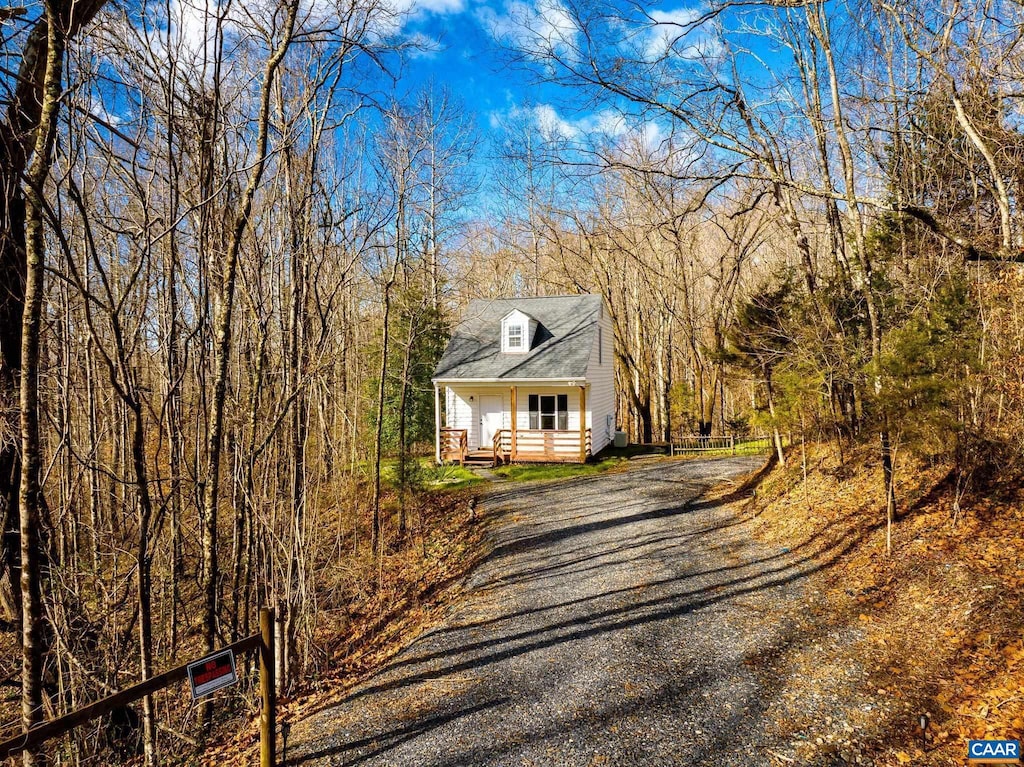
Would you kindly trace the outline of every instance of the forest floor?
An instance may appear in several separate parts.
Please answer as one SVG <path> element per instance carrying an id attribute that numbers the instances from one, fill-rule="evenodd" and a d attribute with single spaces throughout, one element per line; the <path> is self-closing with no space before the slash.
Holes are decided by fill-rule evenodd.
<path id="1" fill-rule="evenodd" d="M 485 526 L 475 509 L 475 496 L 471 488 L 426 493 L 418 497 L 409 519 L 410 529 L 406 546 L 389 548 L 379 566 L 365 539 L 358 555 L 314 564 L 320 574 L 322 588 L 341 609 L 321 610 L 314 639 L 315 656 L 308 683 L 278 699 L 279 729 L 303 718 L 305 710 L 343 697 L 354 685 L 373 675 L 422 631 L 439 623 L 452 605 L 460 600 L 466 578 L 489 549 Z M 251 714 L 232 716 L 217 728 L 221 734 L 232 730 L 237 735 L 224 737 L 185 762 L 206 767 L 259 764 L 256 690 L 251 688 L 238 692 Z M 278 752 L 280 757 L 283 744 L 279 733 Z"/>
<path id="2" fill-rule="evenodd" d="M 807 449 L 806 466 L 798 444 L 791 452 L 787 469 L 776 468 L 759 486 L 757 499 L 736 504 L 736 513 L 751 521 L 753 534 L 762 542 L 802 552 L 826 564 L 804 584 L 802 634 L 764 663 L 761 671 L 787 682 L 766 712 L 790 742 L 774 756 L 774 764 L 843 764 L 856 759 L 876 765 L 965 765 L 968 738 L 1022 738 L 1024 731 L 1024 497 L 1018 477 L 980 481 L 955 514 L 950 467 L 909 460 L 897 467 L 899 518 L 892 530 L 892 555 L 886 555 L 882 472 L 874 451 L 865 450 L 840 457 L 835 450 L 819 446 Z M 922 714 L 928 723 L 924 742 L 919 724 Z"/>

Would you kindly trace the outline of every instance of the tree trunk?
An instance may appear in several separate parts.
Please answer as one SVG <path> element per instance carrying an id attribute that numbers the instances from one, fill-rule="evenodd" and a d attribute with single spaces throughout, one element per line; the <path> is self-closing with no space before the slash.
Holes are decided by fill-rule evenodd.
<path id="1" fill-rule="evenodd" d="M 227 391 L 228 367 L 232 342 L 232 321 L 239 255 L 244 235 L 248 228 L 254 198 L 267 164 L 269 123 L 274 77 L 292 41 L 299 1 L 289 2 L 282 37 L 265 65 L 259 96 L 260 102 L 257 117 L 257 136 L 254 153 L 255 160 L 230 232 L 230 240 L 222 261 L 223 277 L 214 294 L 213 321 L 214 353 L 213 386 L 208 427 L 207 460 L 201 519 L 202 564 L 200 589 L 203 601 L 202 622 L 205 648 L 209 652 L 215 649 L 217 636 L 220 570 L 218 560 L 218 508 L 220 500 L 220 476 L 224 437 L 224 415 Z M 204 707 L 204 723 L 209 724 L 213 712 L 208 705 Z"/>
<path id="2" fill-rule="evenodd" d="M 770 416 L 772 421 L 772 433 L 774 445 L 780 466 L 785 466 L 785 458 L 782 441 L 776 418 L 776 412 L 774 402 L 774 394 L 770 372 L 766 371 L 764 381 L 765 379 L 766 398 Z"/>
<path id="3" fill-rule="evenodd" d="M 880 435 L 884 484 L 886 501 L 886 553 L 891 555 L 892 547 L 892 527 L 895 520 L 897 511 L 896 506 L 894 478 L 894 464 L 893 451 L 890 441 L 890 432 L 887 426 L 882 431 Z"/>
<path id="4" fill-rule="evenodd" d="M 44 210 L 43 189 L 52 160 L 60 101 L 65 37 L 63 26 L 56 8 L 46 3 L 46 60 L 41 92 L 42 98 L 32 160 L 25 178 L 27 203 L 26 238 L 25 300 L 22 327 L 20 398 L 22 458 L 19 500 L 20 504 L 22 636 L 22 724 L 26 731 L 43 720 L 42 664 L 44 651 L 42 592 L 42 580 L 46 571 L 42 533 L 44 499 L 41 486 L 42 459 L 40 437 L 39 387 L 40 377 L 40 334 L 43 311 L 45 267 Z M 27 750 L 23 758 L 25 767 L 31 767 L 38 762 L 35 750 Z"/>
<path id="5" fill-rule="evenodd" d="M 379 360 L 376 417 L 374 444 L 374 476 L 371 525 L 371 549 L 382 557 L 383 547 L 380 506 L 381 494 L 381 464 L 383 441 L 383 426 L 385 403 L 390 313 L 391 309 L 391 290 L 397 274 L 398 263 L 397 258 L 390 279 L 385 283 L 383 291 L 383 307 L 381 352 Z"/>
<path id="6" fill-rule="evenodd" d="M 137 495 L 138 515 L 138 539 L 136 557 L 136 576 L 139 618 L 140 681 L 146 681 L 152 676 L 153 656 L 151 572 L 151 556 L 149 552 L 149 539 L 153 510 L 146 464 L 144 427 L 142 405 L 134 396 L 127 404 L 133 418 L 132 457 Z M 156 728 L 154 702 L 151 694 L 143 697 L 143 729 L 144 763 L 147 767 L 156 767 L 158 760 L 156 749 Z"/>

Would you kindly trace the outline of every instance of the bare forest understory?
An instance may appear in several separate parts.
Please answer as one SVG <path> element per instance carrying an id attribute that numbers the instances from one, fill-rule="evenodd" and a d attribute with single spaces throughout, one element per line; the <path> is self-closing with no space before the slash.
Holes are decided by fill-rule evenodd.
<path id="1" fill-rule="evenodd" d="M 864 762 L 886 767 L 910 764 L 949 767 L 965 763 L 968 738 L 1020 738 L 1024 733 L 1024 575 L 1024 497 L 1018 476 L 1005 476 L 984 486 L 973 499 L 954 509 L 954 475 L 948 465 L 908 460 L 897 472 L 897 503 L 901 513 L 893 528 L 891 556 L 886 556 L 885 501 L 877 456 L 863 449 L 842 461 L 832 447 L 807 446 L 805 476 L 800 451 L 793 450 L 787 469 L 775 469 L 758 485 L 755 498 L 736 503 L 737 512 L 753 521 L 758 539 L 819 561 L 823 566 L 808 581 L 804 595 L 803 637 L 791 646 L 765 649 L 762 672 L 781 675 L 788 683 L 784 701 L 768 712 L 791 738 L 792 753 L 774 755 L 772 764 L 845 764 L 861 756 Z M 922 747 L 919 717 L 928 716 L 927 745 Z"/>
<path id="2" fill-rule="evenodd" d="M 482 526 L 467 514 L 468 491 L 436 492 L 417 499 L 404 541 L 387 547 L 381 559 L 369 548 L 370 527 L 344 504 L 336 505 L 334 514 L 327 514 L 311 551 L 318 552 L 309 565 L 318 573 L 316 593 L 309 596 L 318 607 L 316 625 L 311 641 L 302 650 L 307 676 L 279 699 L 279 722 L 288 722 L 313 700 L 322 702 L 370 674 L 428 625 L 432 624 L 458 594 L 463 578 L 486 549 Z M 255 670 L 239 659 L 241 685 L 217 693 L 214 713 L 215 729 L 204 747 L 197 739 L 199 708 L 189 705 L 189 693 L 183 683 L 172 686 L 157 698 L 166 715 L 160 726 L 161 733 L 179 746 L 161 757 L 161 764 L 243 765 L 257 763 L 259 693 Z M 53 754 L 70 753 L 83 742 L 98 744 L 126 764 L 140 763 L 141 744 L 137 717 L 126 711 L 91 723 L 51 746 Z M 0 673 L 10 689 L 0 703 L 0 717 L 8 723 L 18 717 L 18 636 L 11 630 L 0 632 Z M 108 615 L 109 623 L 130 632 L 132 617 L 130 603 Z M 197 641 L 177 647 L 177 658 L 200 657 L 204 651 Z M 388 530 L 397 530 L 398 518 L 387 513 L 385 523 Z M 394 510 L 395 494 L 385 493 L 385 510 Z M 84 764 L 104 764 L 102 755 Z M 182 617 L 187 626 L 191 615 Z"/>

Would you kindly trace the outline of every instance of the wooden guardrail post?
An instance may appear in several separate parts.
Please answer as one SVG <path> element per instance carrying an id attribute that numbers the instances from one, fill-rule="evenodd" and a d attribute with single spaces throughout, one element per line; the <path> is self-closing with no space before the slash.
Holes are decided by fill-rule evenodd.
<path id="1" fill-rule="evenodd" d="M 145 696 L 166 688 L 170 685 L 187 679 L 190 662 L 151 677 L 147 680 L 83 706 L 73 711 L 42 723 L 28 731 L 12 735 L 0 741 L 0 761 L 37 747 L 51 739 L 63 735 L 80 725 L 130 704 Z M 262 641 L 258 633 L 239 640 L 217 651 L 221 653 L 228 651 L 239 653 L 261 649 Z M 274 702 L 273 666 L 271 662 L 269 688 L 271 697 L 270 722 L 273 727 L 275 713 L 272 707 Z M 273 659 L 273 647 L 271 643 L 270 652 Z M 261 650 L 261 668 L 264 655 Z"/>
<path id="2" fill-rule="evenodd" d="M 262 709 L 260 715 L 260 767 L 276 767 L 276 696 L 274 675 L 275 663 L 274 632 L 274 611 L 269 608 L 261 608 L 259 616 L 261 637 L 259 652 L 260 685 L 262 700 Z"/>

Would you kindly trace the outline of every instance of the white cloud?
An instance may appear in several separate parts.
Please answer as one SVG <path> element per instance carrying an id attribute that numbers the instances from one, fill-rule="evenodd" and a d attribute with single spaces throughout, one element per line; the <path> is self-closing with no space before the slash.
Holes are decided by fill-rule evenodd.
<path id="1" fill-rule="evenodd" d="M 238 41 L 239 18 L 219 0 L 171 0 L 165 5 L 150 5 L 146 22 L 134 26 L 126 18 L 110 24 L 105 31 L 111 36 L 110 51 L 129 51 L 123 58 L 131 59 L 137 65 L 160 71 L 172 57 L 176 62 L 181 80 L 197 79 L 209 82 L 212 78 L 218 51 L 218 17 L 225 44 L 225 54 L 222 69 L 222 79 L 229 79 L 232 69 L 231 47 Z M 114 61 L 119 67 L 123 61 Z"/>
<path id="2" fill-rule="evenodd" d="M 611 137 L 619 136 L 626 132 L 628 128 L 627 122 L 621 113 L 614 110 L 604 110 L 595 115 L 595 128 L 602 133 Z"/>
<path id="3" fill-rule="evenodd" d="M 302 12 L 299 25 L 307 31 L 335 26 L 340 20 L 346 20 L 353 32 L 363 27 L 367 29 L 369 39 L 374 42 L 396 37 L 407 37 L 406 42 L 421 43 L 424 36 L 417 32 L 408 33 L 407 28 L 429 15 L 454 15 L 466 10 L 466 0 L 384 0 L 380 5 L 370 4 L 360 8 L 352 6 L 351 0 L 302 0 Z M 421 51 L 418 56 L 429 55 Z"/>
<path id="4" fill-rule="evenodd" d="M 553 50 L 557 51 L 562 48 L 575 46 L 579 30 L 573 18 L 566 8 L 557 0 L 539 0 L 536 5 L 536 34 L 542 40 Z"/>
<path id="5" fill-rule="evenodd" d="M 409 54 L 413 59 L 431 59 L 437 56 L 443 48 L 442 44 L 435 38 L 420 32 L 415 32 L 407 37 L 406 41 L 410 47 Z"/>
<path id="6" fill-rule="evenodd" d="M 565 56 L 577 48 L 580 30 L 572 14 L 560 0 L 512 0 L 499 12 L 488 6 L 482 6 L 476 12 L 476 17 L 483 27 L 499 42 L 516 47 L 528 55 L 539 58 L 550 55 Z"/>
<path id="7" fill-rule="evenodd" d="M 491 129 L 505 127 L 513 132 L 527 127 L 537 130 L 543 138 L 550 140 L 560 139 L 567 140 L 582 139 L 586 137 L 610 140 L 620 146 L 630 145 L 643 148 L 646 152 L 656 152 L 667 136 L 663 125 L 655 121 L 635 120 L 614 109 L 609 108 L 568 117 L 560 113 L 555 106 L 547 103 L 530 105 L 513 105 L 503 110 L 494 110 L 487 115 Z"/>
<path id="8" fill-rule="evenodd" d="M 102 122 L 108 125 L 116 127 L 122 124 L 123 120 L 120 116 L 109 111 L 96 94 L 90 94 L 88 108 L 90 114 Z"/>
<path id="9" fill-rule="evenodd" d="M 656 121 L 640 121 L 631 125 L 628 131 L 616 140 L 616 149 L 622 156 L 639 165 L 652 164 L 674 173 L 684 174 L 690 166 L 701 161 L 702 154 L 701 147 L 703 143 L 697 136 L 686 131 L 670 129 L 665 123 Z"/>
<path id="10" fill-rule="evenodd" d="M 185 59 L 212 60 L 215 49 L 216 19 L 219 10 L 215 4 L 202 4 L 185 0 L 171 0 L 169 7 L 169 15 L 168 22 L 172 40 L 172 45 L 180 51 Z"/>
<path id="11" fill-rule="evenodd" d="M 578 117 L 573 124 L 580 132 L 590 134 L 598 134 L 610 138 L 617 138 L 629 132 L 629 125 L 624 115 L 615 109 L 608 108 Z"/>
<path id="12" fill-rule="evenodd" d="M 464 0 L 414 0 L 414 7 L 418 10 L 442 15 L 447 14 L 454 14 L 461 13 L 465 8 L 465 4 Z"/>
<path id="13" fill-rule="evenodd" d="M 648 32 L 644 52 L 647 59 L 654 59 L 673 53 L 688 57 L 695 52 L 692 37 L 692 25 L 700 16 L 700 11 L 693 8 L 680 8 L 676 10 L 650 10 L 651 25 Z"/>
<path id="14" fill-rule="evenodd" d="M 497 110 L 489 113 L 488 121 L 491 128 L 496 129 L 503 126 L 512 131 L 525 127 L 538 130 L 545 139 L 571 139 L 576 137 L 582 132 L 578 125 L 560 115 L 555 107 L 549 104 L 542 103 L 528 106 L 514 105 L 504 110 Z"/>
<path id="15" fill-rule="evenodd" d="M 533 107 L 532 112 L 533 122 L 545 138 L 551 139 L 556 138 L 571 139 L 577 137 L 580 132 L 579 128 L 559 115 L 555 108 L 547 104 L 540 104 Z"/>
<path id="16" fill-rule="evenodd" d="M 431 13 L 441 15 L 461 13 L 465 8 L 465 0 L 391 0 L 390 7 L 393 12 L 410 16 L 416 16 Z"/>
<path id="17" fill-rule="evenodd" d="M 646 121 L 641 124 L 638 130 L 634 129 L 638 134 L 640 140 L 647 149 L 654 151 L 660 147 L 664 139 L 664 133 L 659 123 L 654 121 Z"/>

